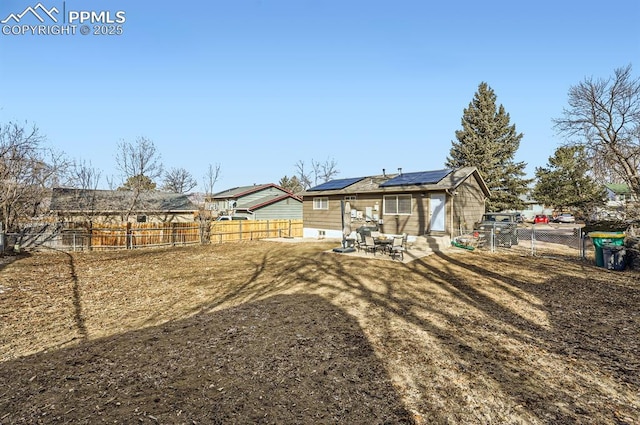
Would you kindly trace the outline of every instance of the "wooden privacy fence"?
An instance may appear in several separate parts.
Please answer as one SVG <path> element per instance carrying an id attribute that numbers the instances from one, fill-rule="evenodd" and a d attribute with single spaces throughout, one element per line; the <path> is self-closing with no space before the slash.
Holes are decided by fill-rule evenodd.
<path id="1" fill-rule="evenodd" d="M 188 222 L 184 223 L 130 223 L 119 225 L 93 224 L 88 236 L 88 243 L 91 248 L 97 250 L 115 248 L 125 248 L 129 249 L 141 247 L 193 244 L 201 242 L 201 228 L 200 223 L 194 222 Z"/>
<path id="2" fill-rule="evenodd" d="M 141 247 L 194 244 L 199 243 L 219 243 L 252 240 L 277 237 L 302 237 L 303 232 L 302 220 L 233 220 L 231 221 L 214 221 L 209 223 L 209 228 L 207 229 L 206 223 L 195 222 L 179 223 L 130 223 L 122 226 L 104 225 L 100 226 L 94 225 L 91 232 L 90 239 L 92 249 L 126 248 L 130 249 Z"/>
<path id="3" fill-rule="evenodd" d="M 284 220 L 245 220 L 215 221 L 211 223 L 209 239 L 211 243 L 220 243 L 238 241 L 254 240 L 267 238 L 284 237 L 303 237 L 303 221 L 299 219 L 297 220 Z"/>
<path id="4" fill-rule="evenodd" d="M 60 223 L 54 228 L 50 226 L 16 234 L 6 234 L 6 239 L 9 246 L 24 249 L 50 248 L 74 251 L 91 250 L 132 249 L 146 247 L 181 245 L 204 243 L 221 243 L 237 241 L 255 240 L 276 237 L 302 237 L 303 233 L 302 220 L 288 220 L 257 220 L 169 223 L 94 224 L 90 226 L 78 223 Z"/>

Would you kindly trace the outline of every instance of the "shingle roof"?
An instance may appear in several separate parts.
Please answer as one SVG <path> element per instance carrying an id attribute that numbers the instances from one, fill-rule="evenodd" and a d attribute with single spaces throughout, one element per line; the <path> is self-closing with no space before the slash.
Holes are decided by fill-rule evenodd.
<path id="1" fill-rule="evenodd" d="M 605 184 L 605 187 L 612 191 L 613 193 L 618 194 L 626 194 L 630 193 L 630 190 L 628 185 L 624 184 L 611 183 L 609 184 Z"/>
<path id="2" fill-rule="evenodd" d="M 263 190 L 270 187 L 275 187 L 284 191 L 286 190 L 272 183 L 268 184 L 264 184 L 247 186 L 236 187 L 232 188 L 213 194 L 213 199 L 238 198 L 259 191 Z"/>
<path id="3" fill-rule="evenodd" d="M 76 212 L 81 211 L 96 211 L 103 212 L 126 211 L 130 205 L 132 191 L 90 190 L 67 188 L 53 188 L 50 209 L 54 211 Z M 151 191 L 140 193 L 137 210 L 144 211 L 159 211 L 166 212 L 173 211 L 177 212 L 181 211 L 188 212 L 197 211 L 198 207 L 189 200 L 187 195 L 164 192 Z"/>
<path id="4" fill-rule="evenodd" d="M 407 184 L 402 184 L 385 187 L 381 185 L 401 175 L 399 174 L 389 174 L 364 177 L 354 179 L 354 183 L 341 189 L 327 190 L 310 190 L 303 192 L 303 196 L 335 195 L 336 194 L 345 195 L 363 193 L 389 193 L 427 191 L 436 191 L 451 190 L 456 188 L 470 176 L 475 175 L 487 197 L 490 193 L 475 167 L 463 167 L 461 168 L 444 173 L 444 170 L 427 171 L 407 174 L 422 174 L 442 172 L 443 177 L 436 182 L 417 184 L 412 182 Z"/>
<path id="5" fill-rule="evenodd" d="M 296 196 L 291 194 L 285 193 L 286 194 L 269 195 L 256 199 L 250 202 L 242 202 L 242 200 L 239 200 L 236 206 L 237 209 L 245 209 L 249 210 L 254 211 L 272 204 L 288 198 L 291 198 L 299 202 L 303 202 L 300 198 Z"/>

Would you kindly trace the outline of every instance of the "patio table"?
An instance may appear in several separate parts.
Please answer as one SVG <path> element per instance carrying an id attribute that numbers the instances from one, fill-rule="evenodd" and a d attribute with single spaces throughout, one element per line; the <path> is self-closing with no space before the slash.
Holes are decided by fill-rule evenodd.
<path id="1" fill-rule="evenodd" d="M 388 253 L 393 242 L 393 238 L 383 237 L 376 237 L 378 238 L 374 238 L 374 243 L 376 247 L 376 249 L 381 251 L 384 253 Z"/>

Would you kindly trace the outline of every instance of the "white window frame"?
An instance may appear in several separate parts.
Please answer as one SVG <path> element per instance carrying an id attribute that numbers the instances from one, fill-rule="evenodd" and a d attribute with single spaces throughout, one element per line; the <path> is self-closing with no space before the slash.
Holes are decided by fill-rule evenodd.
<path id="1" fill-rule="evenodd" d="M 314 197 L 313 200 L 313 210 L 329 210 L 328 206 L 329 202 L 328 201 L 328 197 Z"/>
<path id="2" fill-rule="evenodd" d="M 397 195 L 383 195 L 383 214 L 388 215 L 403 215 L 407 216 L 411 215 L 412 208 L 413 204 L 413 200 L 412 195 L 408 194 L 401 194 Z M 409 205 L 409 212 L 400 212 L 400 198 L 408 198 L 410 202 Z M 395 205 L 395 211 L 389 212 L 387 206 Z"/>

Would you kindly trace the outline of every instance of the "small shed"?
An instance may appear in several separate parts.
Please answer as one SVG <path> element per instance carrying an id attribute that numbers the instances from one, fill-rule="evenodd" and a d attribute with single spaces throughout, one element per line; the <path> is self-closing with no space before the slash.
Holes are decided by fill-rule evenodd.
<path id="1" fill-rule="evenodd" d="M 384 233 L 413 235 L 418 236 L 453 236 L 473 230 L 474 224 L 478 222 L 485 210 L 485 199 L 490 196 L 490 191 L 475 167 L 465 167 L 457 169 L 446 169 L 405 173 L 387 174 L 383 169 L 383 174 L 379 175 L 331 180 L 302 192 L 304 237 L 315 237 L 342 238 L 344 230 L 343 226 L 345 211 L 348 211 L 347 224 L 353 230 L 364 225 L 376 225 Z"/>

